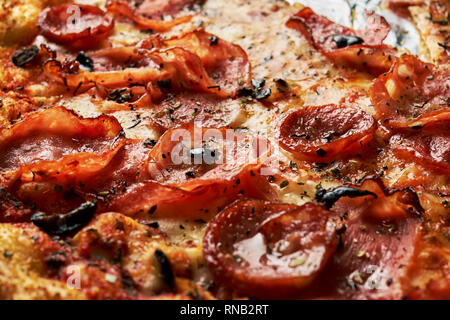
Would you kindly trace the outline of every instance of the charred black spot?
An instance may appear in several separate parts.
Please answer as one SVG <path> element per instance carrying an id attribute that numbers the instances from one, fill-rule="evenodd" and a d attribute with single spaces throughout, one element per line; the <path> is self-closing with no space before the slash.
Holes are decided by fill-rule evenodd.
<path id="1" fill-rule="evenodd" d="M 16 51 L 12 56 L 12 62 L 18 67 L 23 67 L 30 62 L 35 58 L 39 51 L 39 48 L 35 45 L 34 45 L 29 48 L 23 48 L 19 50 Z"/>
<path id="2" fill-rule="evenodd" d="M 260 89 L 264 88 L 265 84 L 266 83 L 264 79 L 252 79 L 251 84 L 252 82 L 253 87 L 256 89 Z"/>
<path id="3" fill-rule="evenodd" d="M 215 35 L 211 35 L 209 39 L 210 39 L 210 46 L 214 46 L 218 44 L 219 39 Z"/>
<path id="4" fill-rule="evenodd" d="M 157 209 L 157 205 L 153 205 L 148 211 L 149 214 L 153 214 L 156 210 Z"/>
<path id="5" fill-rule="evenodd" d="M 154 256 L 159 264 L 161 269 L 161 273 L 166 284 L 171 291 L 173 291 L 174 287 L 174 279 L 175 279 L 170 261 L 163 251 L 158 248 L 155 251 Z"/>
<path id="6" fill-rule="evenodd" d="M 333 41 L 336 43 L 337 47 L 338 48 L 342 48 L 350 46 L 364 43 L 364 40 L 361 38 L 357 36 L 347 35 L 338 35 L 333 37 Z"/>
<path id="7" fill-rule="evenodd" d="M 145 30 L 141 30 L 139 31 L 145 34 L 151 35 L 155 33 L 154 32 L 152 29 L 143 29 Z"/>
<path id="8" fill-rule="evenodd" d="M 187 171 L 186 173 L 185 171 L 185 175 L 189 178 L 195 178 L 195 172 L 191 171 Z"/>
<path id="9" fill-rule="evenodd" d="M 403 192 L 402 199 L 401 201 L 406 204 L 412 205 L 408 208 L 408 210 L 410 214 L 419 218 L 422 220 L 424 219 L 423 213 L 425 211 L 420 202 L 420 200 L 415 190 L 411 187 L 405 187 L 407 188 L 399 189 L 393 189 L 388 192 L 388 194 L 393 194 L 396 192 Z"/>
<path id="10" fill-rule="evenodd" d="M 67 257 L 65 252 L 63 251 L 56 251 L 51 253 L 45 258 L 45 262 L 48 267 L 54 269 L 58 269 L 65 265 L 67 262 Z"/>
<path id="11" fill-rule="evenodd" d="M 157 143 L 157 141 L 152 139 L 150 140 L 148 140 L 143 143 L 143 144 L 146 148 L 150 148 L 155 146 Z"/>
<path id="12" fill-rule="evenodd" d="M 91 219 L 97 208 L 96 200 L 92 200 L 84 203 L 79 207 L 65 214 L 56 214 L 48 215 L 42 212 L 37 212 L 31 217 L 31 221 L 37 226 L 47 233 L 57 235 L 61 235 L 69 233 L 78 230 L 87 224 Z"/>
<path id="13" fill-rule="evenodd" d="M 250 82 L 252 82 L 252 87 L 251 89 L 245 88 L 240 89 L 239 94 L 241 96 L 250 96 L 258 100 L 262 100 L 268 98 L 271 94 L 271 89 L 269 88 L 265 88 L 266 81 L 263 79 L 254 79 Z"/>
<path id="14" fill-rule="evenodd" d="M 128 88 L 124 88 L 122 89 L 117 89 L 113 91 L 108 95 L 107 99 L 119 103 L 123 103 L 128 102 L 131 100 L 132 96 L 131 92 L 129 92 Z"/>
<path id="15" fill-rule="evenodd" d="M 144 224 L 152 228 L 157 229 L 159 228 L 159 223 L 157 222 L 150 222 L 152 223 L 148 223 Z"/>
<path id="16" fill-rule="evenodd" d="M 94 64 L 93 60 L 82 51 L 80 52 L 79 52 L 76 58 L 76 62 L 77 60 L 80 64 L 82 69 L 92 72 L 94 69 Z"/>
<path id="17" fill-rule="evenodd" d="M 304 133 L 300 134 L 293 134 L 289 137 L 296 138 L 306 138 L 304 139 L 308 140 L 310 139 L 310 135 L 306 134 L 302 134 Z"/>
<path id="18" fill-rule="evenodd" d="M 121 283 L 123 288 L 132 294 L 136 294 L 137 285 L 132 276 L 123 268 L 121 268 Z"/>
<path id="19" fill-rule="evenodd" d="M 269 88 L 265 89 L 259 89 L 255 90 L 254 95 L 254 97 L 258 100 L 260 100 L 268 98 L 271 94 L 271 89 Z"/>
<path id="20" fill-rule="evenodd" d="M 320 157 L 324 157 L 328 154 L 327 153 L 324 149 L 320 148 L 316 150 L 317 155 Z"/>
<path id="21" fill-rule="evenodd" d="M 288 91 L 289 87 L 288 83 L 283 79 L 279 78 L 275 79 L 274 80 L 275 84 L 276 84 L 278 91 L 279 91 L 283 93 L 287 91 Z"/>
<path id="22" fill-rule="evenodd" d="M 370 191 L 366 190 L 362 190 L 350 187 L 344 186 L 333 188 L 327 190 L 321 188 L 316 191 L 315 199 L 319 202 L 322 203 L 329 209 L 342 197 L 348 197 L 352 198 L 365 196 L 370 195 L 377 198 L 376 194 Z"/>
<path id="23" fill-rule="evenodd" d="M 172 86 L 172 82 L 171 79 L 165 79 L 163 80 L 158 80 L 157 83 L 159 87 L 167 90 L 170 90 Z"/>
<path id="24" fill-rule="evenodd" d="M 238 96 L 243 97 L 249 96 L 253 96 L 253 90 L 248 88 L 241 88 L 240 90 L 239 88 Z"/>

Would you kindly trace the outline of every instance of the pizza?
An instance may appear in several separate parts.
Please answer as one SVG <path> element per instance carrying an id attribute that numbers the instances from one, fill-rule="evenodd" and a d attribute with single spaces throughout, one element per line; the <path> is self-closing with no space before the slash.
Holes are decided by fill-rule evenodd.
<path id="1" fill-rule="evenodd" d="M 4 299 L 212 299 L 450 299 L 450 137 L 449 2 L 445 0 L 386 0 L 374 7 L 351 6 L 350 17 L 363 17 L 363 25 L 345 23 L 312 5 L 273 0 L 11 0 L 0 5 L 0 297 Z M 409 25 L 418 50 L 407 46 L 408 35 L 399 28 L 400 20 Z M 332 4 L 324 0 L 314 5 Z"/>

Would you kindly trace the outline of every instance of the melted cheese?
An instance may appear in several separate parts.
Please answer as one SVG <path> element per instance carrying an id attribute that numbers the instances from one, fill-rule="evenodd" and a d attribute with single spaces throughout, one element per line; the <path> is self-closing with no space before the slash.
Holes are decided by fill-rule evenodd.
<path id="1" fill-rule="evenodd" d="M 341 79 L 338 68 L 319 53 L 314 51 L 297 31 L 285 27 L 285 23 L 301 6 L 291 6 L 282 1 L 209 0 L 191 23 L 172 30 L 175 34 L 181 29 L 202 23 L 207 31 L 241 46 L 247 53 L 252 65 L 253 77 L 266 80 L 269 85 L 273 85 L 273 79 L 281 78 L 287 81 L 294 95 L 269 107 L 255 100 L 240 100 L 231 122 L 232 128 L 245 128 L 254 133 L 265 135 L 277 146 L 276 133 L 279 119 L 293 110 L 309 105 L 339 104 L 341 100 L 356 92 L 360 95 L 354 103 L 369 113 L 374 114 L 367 92 L 371 82 L 367 75 L 356 73 L 351 80 L 345 81 Z M 83 294 L 64 288 L 63 284 L 40 277 L 44 268 L 42 258 L 33 250 L 34 244 L 12 225 L 0 224 L 0 252 L 14 246 L 14 267 L 2 267 L 7 263 L 0 256 L 0 297 L 15 298 L 83 298 Z M 110 101 L 95 101 L 87 94 L 59 99 L 48 94 L 48 84 L 43 83 L 26 88 L 38 100 L 50 104 L 57 103 L 75 111 L 85 117 L 94 117 L 106 112 L 117 118 L 124 129 L 127 139 L 159 139 L 159 130 L 150 121 L 153 115 L 151 110 L 123 110 L 110 113 L 114 107 Z M 272 185 L 277 190 L 282 201 L 300 205 L 314 199 L 318 184 L 326 188 L 340 184 L 338 179 L 324 178 L 323 173 L 305 169 L 289 170 L 289 162 L 295 162 L 294 158 L 283 150 L 276 150 L 275 156 L 280 162 L 280 168 L 275 174 L 276 180 Z M 167 235 L 169 246 L 184 251 L 195 269 L 195 278 L 204 279 L 206 271 L 202 268 L 202 241 L 207 223 L 195 221 L 181 221 L 177 219 L 158 219 L 160 230 Z M 0 44 L 16 44 L 25 39 L 29 40 L 36 34 L 35 21 L 38 14 L 46 4 L 41 1 L 16 0 L 9 6 L 3 8 L 1 14 L 9 18 L 0 20 Z M 129 24 L 117 23 L 113 34 L 109 40 L 112 46 L 133 45 L 148 37 L 147 33 L 141 32 Z M 131 253 L 127 259 L 128 267 L 132 266 L 134 259 L 149 258 L 155 249 L 151 246 Z M 397 181 L 403 173 L 401 168 L 393 166 L 386 173 L 386 181 Z M 78 0 L 77 3 L 104 5 L 104 0 Z M 151 279 L 145 285 L 148 290 L 155 290 L 157 280 Z M 289 180 L 289 185 L 282 188 L 279 182 Z M 138 245 L 142 239 L 132 238 L 134 245 Z M 348 25 L 347 18 L 337 21 Z M 342 9 L 343 17 L 351 11 Z M 443 178 L 439 183 L 449 183 Z M 306 4 L 314 1 L 301 1 Z M 27 274 L 33 269 L 32 275 Z"/>

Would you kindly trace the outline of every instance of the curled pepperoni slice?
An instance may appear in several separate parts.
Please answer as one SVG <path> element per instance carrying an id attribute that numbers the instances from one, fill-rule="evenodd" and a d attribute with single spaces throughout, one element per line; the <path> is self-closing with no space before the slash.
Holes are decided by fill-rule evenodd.
<path id="1" fill-rule="evenodd" d="M 114 21 L 112 17 L 105 14 L 105 12 L 97 7 L 89 5 L 80 5 L 67 4 L 45 9 L 38 17 L 38 26 L 42 34 L 48 39 L 57 43 L 64 44 L 77 49 L 88 48 L 98 45 L 98 43 L 108 37 L 114 26 Z"/>
<path id="2" fill-rule="evenodd" d="M 245 182 L 242 176 L 252 170 L 254 174 L 258 172 L 262 164 L 268 159 L 270 152 L 270 145 L 266 139 L 236 132 L 232 129 L 228 130 L 224 128 L 200 128 L 191 123 L 167 131 L 160 139 L 150 153 L 147 164 L 147 168 L 151 179 L 165 184 L 179 187 L 185 190 L 192 190 L 200 186 L 211 184 L 233 184 L 238 179 L 238 185 Z"/>
<path id="3" fill-rule="evenodd" d="M 422 62 L 414 56 L 410 55 L 404 55 L 397 60 L 389 72 L 378 77 L 373 83 L 370 92 L 371 100 L 375 107 L 376 113 L 376 117 L 384 123 L 393 128 L 409 126 L 410 122 L 414 127 L 414 122 L 417 120 L 425 119 L 439 111 L 446 110 L 448 118 L 450 87 L 450 72 L 436 68 L 434 65 Z"/>
<path id="4" fill-rule="evenodd" d="M 368 178 L 358 185 L 351 186 L 361 190 L 369 191 L 378 196 L 369 195 L 358 197 L 342 197 L 333 205 L 332 209 L 339 217 L 339 248 L 330 260 L 326 268 L 322 273 L 317 282 L 305 291 L 303 298 L 309 297 L 359 299 L 400 299 L 404 294 L 401 281 L 405 278 L 408 266 L 415 263 L 414 255 L 417 237 L 420 233 L 422 225 L 420 216 L 423 212 L 417 195 L 412 188 L 398 189 L 387 189 L 381 181 Z"/>
<path id="5" fill-rule="evenodd" d="M 332 60 L 337 64 L 352 67 L 359 70 L 368 72 L 370 74 L 376 76 L 388 71 L 395 59 L 396 52 L 388 46 L 384 45 L 371 46 L 367 45 L 354 45 L 327 53 L 327 57 Z"/>
<path id="6" fill-rule="evenodd" d="M 218 280 L 231 287 L 239 293 L 259 298 L 276 298 L 291 297 L 312 283 L 317 277 L 335 251 L 336 243 L 335 229 L 328 211 L 322 206 L 311 203 L 300 206 L 252 200 L 244 200 L 235 203 L 223 211 L 210 222 L 203 241 L 203 251 L 207 264 Z"/>
<path id="7" fill-rule="evenodd" d="M 359 44 L 376 45 L 380 45 L 389 33 L 390 27 L 384 18 L 373 13 L 367 13 L 367 24 L 365 30 L 356 31 L 341 25 L 336 24 L 328 19 L 315 13 L 312 9 L 305 7 L 288 20 L 287 25 L 288 27 L 299 30 L 308 40 L 315 47 L 323 52 L 330 52 L 342 48 Z"/>
<path id="8" fill-rule="evenodd" d="M 197 55 L 201 60 L 208 74 L 214 81 L 221 91 L 230 92 L 235 96 L 242 88 L 250 86 L 251 72 L 251 66 L 246 53 L 240 46 L 233 44 L 203 30 L 195 30 L 179 36 L 167 39 L 163 39 L 159 36 L 152 37 L 141 42 L 140 46 L 150 49 L 159 48 L 167 48 L 180 47 Z"/>
<path id="9" fill-rule="evenodd" d="M 405 219 L 409 216 L 420 216 L 423 211 L 416 193 L 412 188 L 396 189 L 387 189 L 380 179 L 366 178 L 360 185 L 354 186 L 342 186 L 326 190 L 322 189 L 318 189 L 316 195 L 316 200 L 324 204 L 329 208 L 333 208 L 335 203 L 356 202 L 359 200 L 348 200 L 364 197 L 364 216 L 374 221 L 397 220 Z M 339 200 L 342 198 L 346 199 L 345 201 Z"/>
<path id="10" fill-rule="evenodd" d="M 86 152 L 101 153 L 110 149 L 111 142 L 118 135 L 122 128 L 115 118 L 103 115 L 96 119 L 84 119 L 79 117 L 73 112 L 61 107 L 56 107 L 29 115 L 23 121 L 16 124 L 10 128 L 2 131 L 0 138 L 0 170 L 5 171 L 14 170 L 19 166 L 47 160 L 56 160 L 66 155 L 82 152 Z"/>
<path id="11" fill-rule="evenodd" d="M 103 185 L 107 169 L 125 145 L 125 141 L 121 137 L 122 128 L 116 118 L 104 115 L 97 118 L 85 119 L 62 107 L 56 107 L 29 115 L 22 121 L 3 131 L 0 137 L 0 170 L 5 181 L 4 189 L 18 199 L 40 209 L 59 212 L 67 206 L 73 210 L 73 205 L 78 206 L 83 199 L 76 195 L 74 188 L 79 189 L 97 185 Z"/>
<path id="12" fill-rule="evenodd" d="M 339 64 L 347 65 L 353 67 L 362 71 L 366 71 L 374 75 L 378 75 L 389 70 L 395 51 L 391 48 L 382 44 L 390 29 L 389 25 L 385 19 L 373 13 L 367 13 L 367 23 L 365 29 L 357 31 L 337 24 L 322 16 L 318 15 L 308 7 L 301 10 L 288 20 L 286 25 L 301 32 L 311 44 L 315 48 L 323 53 L 330 59 Z"/>
<path id="13" fill-rule="evenodd" d="M 269 159 L 270 147 L 267 140 L 260 137 L 255 137 L 222 128 L 200 128 L 191 123 L 166 131 L 148 155 L 147 160 L 140 173 L 144 182 L 131 185 L 125 190 L 124 194 L 116 197 L 111 203 L 107 210 L 119 210 L 123 213 L 139 218 L 148 215 L 149 211 L 153 216 L 172 217 L 180 217 L 196 219 L 205 219 L 218 212 L 224 207 L 242 196 L 266 200 L 273 200 L 278 198 L 268 181 L 266 177 L 262 176 L 261 168 Z"/>
<path id="14" fill-rule="evenodd" d="M 288 20 L 287 25 L 289 27 L 300 31 L 314 47 L 324 52 L 329 52 L 339 48 L 339 42 L 332 41 L 334 36 L 341 36 L 342 42 L 350 45 L 360 44 L 364 42 L 363 38 L 358 38 L 352 29 L 336 24 L 324 17 L 316 14 L 312 9 L 305 7 Z"/>
<path id="15" fill-rule="evenodd" d="M 375 122 L 372 116 L 362 110 L 350 107 L 339 107 L 335 105 L 319 106 L 307 107 L 296 111 L 288 115 L 281 124 L 279 131 L 279 138 L 280 144 L 284 149 L 293 153 L 297 158 L 310 161 L 325 162 L 338 158 L 346 157 L 357 154 L 366 144 L 372 140 L 375 128 Z"/>
<path id="16" fill-rule="evenodd" d="M 214 93 L 219 96 L 225 97 L 233 93 L 220 88 L 207 73 L 201 60 L 196 54 L 179 47 L 170 48 L 165 50 L 153 50 L 119 47 L 104 49 L 95 52 L 89 55 L 93 62 L 92 71 L 81 70 L 78 61 L 62 62 L 54 59 L 48 60 L 44 66 L 44 71 L 47 77 L 60 84 L 65 86 L 75 94 L 82 93 L 97 85 L 107 88 L 122 88 L 136 85 L 147 86 L 152 83 L 159 86 L 177 89 L 190 89 L 202 92 Z"/>
<path id="17" fill-rule="evenodd" d="M 448 174 L 450 173 L 450 121 L 448 120 L 432 127 L 434 128 L 425 127 L 423 130 L 397 133 L 391 137 L 389 143 L 395 154 L 401 158 L 408 160 L 412 159 L 420 164 Z"/>

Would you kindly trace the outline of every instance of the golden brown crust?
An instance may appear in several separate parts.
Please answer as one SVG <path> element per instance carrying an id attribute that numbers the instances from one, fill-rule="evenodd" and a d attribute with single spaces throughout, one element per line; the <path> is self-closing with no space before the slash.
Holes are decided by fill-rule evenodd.
<path id="1" fill-rule="evenodd" d="M 442 20 L 437 20 L 442 18 L 436 17 L 434 21 L 430 12 L 430 4 L 422 6 L 415 6 L 409 7 L 409 11 L 414 22 L 419 32 L 427 50 L 427 55 L 431 62 L 435 63 L 436 65 L 448 63 L 449 58 L 448 47 L 450 40 L 450 26 L 448 20 L 448 13 L 450 6 L 447 1 L 434 1 L 443 7 L 447 7 L 443 12 L 447 12 L 447 17 Z"/>

